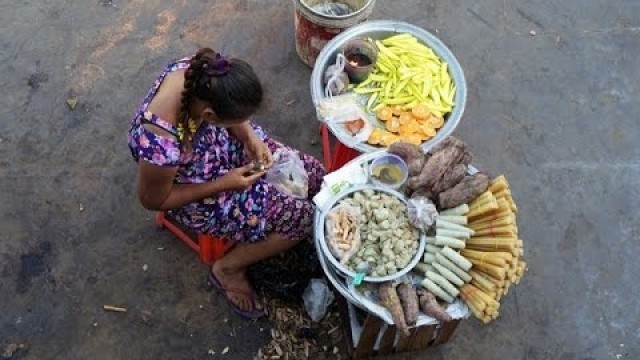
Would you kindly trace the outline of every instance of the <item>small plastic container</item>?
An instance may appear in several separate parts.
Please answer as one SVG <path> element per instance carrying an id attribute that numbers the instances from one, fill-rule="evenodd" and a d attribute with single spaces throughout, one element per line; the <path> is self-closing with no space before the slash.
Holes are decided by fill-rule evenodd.
<path id="1" fill-rule="evenodd" d="M 404 160 L 398 156 L 390 153 L 386 153 L 372 161 L 369 167 L 369 175 L 373 184 L 383 187 L 386 187 L 392 189 L 399 189 L 406 183 L 408 176 L 408 166 Z M 378 170 L 377 168 L 386 165 L 396 166 L 400 173 L 397 177 L 400 180 L 394 181 L 385 181 L 383 176 L 373 176 Z"/>

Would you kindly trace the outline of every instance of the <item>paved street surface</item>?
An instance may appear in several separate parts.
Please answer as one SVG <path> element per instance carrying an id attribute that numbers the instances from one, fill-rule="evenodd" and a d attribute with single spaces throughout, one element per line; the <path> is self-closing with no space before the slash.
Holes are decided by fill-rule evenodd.
<path id="1" fill-rule="evenodd" d="M 276 138 L 319 156 L 319 138 L 307 84 L 311 71 L 300 62 L 294 50 L 292 1 L 134 0 L 25 0 L 0 3 L 0 120 L 0 321 L 0 345 L 25 342 L 29 349 L 15 354 L 15 359 L 250 359 L 269 338 L 267 322 L 255 324 L 236 317 L 220 297 L 206 291 L 206 267 L 170 235 L 155 228 L 150 214 L 138 204 L 135 187 L 136 169 L 126 146 L 125 136 L 131 114 L 167 60 L 191 54 L 200 46 L 211 46 L 252 62 L 266 86 L 266 104 L 257 118 Z M 640 2 L 636 0 L 537 0 L 419 0 L 379 1 L 372 18 L 405 20 L 435 32 L 459 58 L 467 77 L 469 96 L 465 115 L 456 133 L 471 146 L 477 166 L 492 174 L 507 174 L 518 204 L 520 229 L 530 269 L 522 281 L 503 301 L 500 318 L 487 327 L 472 319 L 463 322 L 451 343 L 436 349 L 388 359 L 540 359 L 640 359 L 640 293 L 637 276 L 640 271 L 640 179 Z M 103 304 L 127 307 L 128 313 L 106 313 Z M 77 97 L 77 107 L 72 111 L 65 101 Z M 144 311 L 151 312 L 149 325 L 141 318 Z"/>

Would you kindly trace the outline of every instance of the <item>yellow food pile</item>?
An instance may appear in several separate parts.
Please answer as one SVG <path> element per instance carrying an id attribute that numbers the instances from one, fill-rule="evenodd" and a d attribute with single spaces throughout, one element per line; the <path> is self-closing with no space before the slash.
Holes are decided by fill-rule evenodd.
<path id="1" fill-rule="evenodd" d="M 405 110 L 400 106 L 396 106 L 392 108 L 386 106 L 379 109 L 376 113 L 377 118 L 385 124 L 385 129 L 375 128 L 367 141 L 370 145 L 381 145 L 387 147 L 398 141 L 403 141 L 418 145 L 436 135 L 436 130 L 440 128 L 444 125 L 444 118 L 436 116 L 424 105 L 417 105 L 411 109 Z"/>
<path id="2" fill-rule="evenodd" d="M 465 249 L 460 253 L 472 263 L 472 268 L 470 272 L 472 279 L 470 283 L 463 286 L 460 290 L 462 298 L 476 317 L 485 323 L 490 322 L 498 316 L 501 298 L 506 295 L 512 286 L 519 283 L 527 267 L 524 259 L 523 240 L 521 240 L 516 223 L 517 207 L 512 197 L 509 185 L 505 177 L 502 175 L 491 181 L 489 189 L 469 204 L 468 227 L 474 230 L 474 234 L 467 240 Z"/>
<path id="3" fill-rule="evenodd" d="M 449 73 L 447 63 L 438 57 L 431 48 L 421 43 L 412 34 L 399 34 L 375 43 L 379 51 L 373 72 L 361 83 L 354 88 L 354 92 L 361 94 L 370 94 L 367 104 L 367 108 L 376 112 L 378 118 L 385 123 L 386 131 L 382 129 L 375 129 L 368 142 L 373 145 L 389 146 L 400 139 L 417 145 L 434 136 L 436 130 L 444 125 L 444 116 L 453 109 L 456 88 Z"/>

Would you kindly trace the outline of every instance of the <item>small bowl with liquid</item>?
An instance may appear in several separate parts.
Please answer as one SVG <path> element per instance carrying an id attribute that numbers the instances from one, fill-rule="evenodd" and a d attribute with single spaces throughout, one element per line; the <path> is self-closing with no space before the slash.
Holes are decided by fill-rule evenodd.
<path id="1" fill-rule="evenodd" d="M 359 83 L 365 80 L 373 70 L 377 57 L 378 51 L 376 45 L 372 42 L 358 37 L 347 42 L 342 48 L 342 52 L 346 59 L 345 70 L 352 83 Z"/>
<path id="2" fill-rule="evenodd" d="M 396 155 L 388 153 L 386 153 L 372 161 L 369 167 L 369 173 L 372 183 L 377 185 L 394 189 L 398 189 L 404 185 L 408 177 L 408 167 L 406 163 L 403 159 Z"/>

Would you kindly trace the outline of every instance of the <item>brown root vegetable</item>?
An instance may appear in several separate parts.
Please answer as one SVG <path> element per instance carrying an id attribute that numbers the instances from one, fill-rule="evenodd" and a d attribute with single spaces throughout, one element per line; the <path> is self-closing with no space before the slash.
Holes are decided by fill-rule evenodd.
<path id="1" fill-rule="evenodd" d="M 419 298 L 419 306 L 421 311 L 430 316 L 441 322 L 447 322 L 452 320 L 451 316 L 439 305 L 434 295 L 430 292 L 423 288 L 420 288 L 416 291 Z"/>
<path id="2" fill-rule="evenodd" d="M 440 151 L 434 153 L 430 159 L 426 162 L 424 167 L 419 176 L 419 184 L 428 188 L 431 189 L 434 183 L 437 182 L 452 165 L 456 164 L 463 153 L 458 147 L 447 147 Z"/>
<path id="3" fill-rule="evenodd" d="M 407 325 L 415 325 L 418 317 L 419 311 L 418 297 L 416 291 L 414 287 L 408 284 L 403 283 L 397 286 L 397 293 L 403 308 L 405 318 Z"/>
<path id="4" fill-rule="evenodd" d="M 423 155 L 420 147 L 416 145 L 409 143 L 400 141 L 393 144 L 388 148 L 388 152 L 400 156 L 404 160 L 408 162 L 417 157 Z"/>
<path id="5" fill-rule="evenodd" d="M 461 149 L 466 149 L 466 144 L 461 140 L 454 136 L 449 136 L 446 138 L 437 145 L 432 148 L 430 152 L 430 153 L 434 154 L 446 148 L 451 147 L 457 147 Z"/>
<path id="6" fill-rule="evenodd" d="M 395 325 L 405 336 L 409 336 L 410 332 L 407 324 L 405 318 L 402 306 L 395 288 L 391 282 L 385 282 L 380 285 L 378 290 L 382 305 L 389 310 Z"/>
<path id="7" fill-rule="evenodd" d="M 465 177 L 467 170 L 467 165 L 460 163 L 462 164 L 457 164 L 447 170 L 442 177 L 442 178 L 435 183 L 432 188 L 433 192 L 438 194 L 451 188 L 461 181 Z"/>
<path id="8" fill-rule="evenodd" d="M 420 187 L 420 185 L 419 180 L 420 182 L 419 176 L 410 176 L 407 181 L 407 186 L 410 191 L 415 191 L 419 189 Z"/>
<path id="9" fill-rule="evenodd" d="M 465 150 L 459 161 L 460 164 L 465 164 L 463 165 L 467 166 L 470 164 L 471 164 L 473 157 L 472 153 L 467 150 Z"/>
<path id="10" fill-rule="evenodd" d="M 428 161 L 432 155 L 432 154 L 428 152 L 424 154 L 425 161 L 425 165 L 427 160 Z"/>
<path id="11" fill-rule="evenodd" d="M 456 185 L 454 187 L 439 194 L 438 198 L 440 207 L 442 209 L 447 209 L 455 207 L 459 205 L 467 203 L 476 198 L 477 196 L 486 191 L 489 185 L 489 178 L 487 175 L 480 173 L 473 174 L 475 175 L 468 176 L 463 179 Z"/>
<path id="12" fill-rule="evenodd" d="M 422 196 L 432 200 L 433 197 L 433 193 L 429 190 L 425 188 L 421 188 L 417 190 L 413 192 L 412 191 L 411 197 L 415 197 Z"/>
<path id="13" fill-rule="evenodd" d="M 396 142 L 389 147 L 388 151 L 393 154 L 397 155 L 403 159 L 408 165 L 409 176 L 414 176 L 419 174 L 422 170 L 425 164 L 426 160 L 425 156 L 420 147 L 416 145 L 405 142 Z"/>
<path id="14" fill-rule="evenodd" d="M 419 175 L 422 170 L 423 169 L 426 162 L 426 158 L 423 156 L 419 156 L 408 162 L 408 171 L 410 176 L 414 176 Z"/>
<path id="15" fill-rule="evenodd" d="M 421 189 L 425 189 L 436 198 L 441 193 L 451 188 L 463 180 L 467 172 L 467 169 L 472 159 L 472 154 L 468 151 L 465 143 L 459 139 L 454 137 L 448 137 L 426 154 L 424 156 L 425 162 L 419 174 L 414 176 L 410 171 L 411 176 L 407 185 L 410 191 L 415 191 Z M 419 167 L 419 163 L 411 170 L 415 171 Z M 400 147 L 400 151 L 408 152 L 405 148 Z"/>

